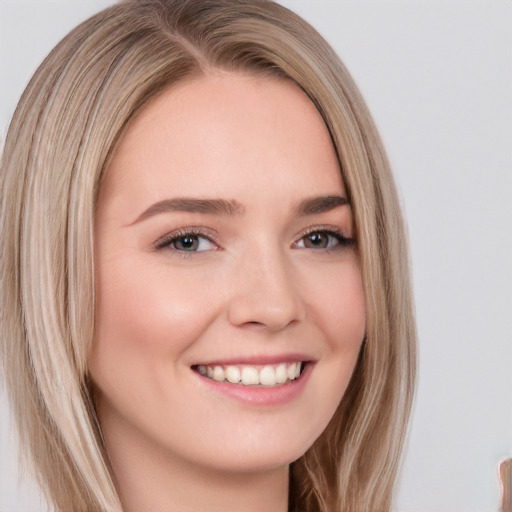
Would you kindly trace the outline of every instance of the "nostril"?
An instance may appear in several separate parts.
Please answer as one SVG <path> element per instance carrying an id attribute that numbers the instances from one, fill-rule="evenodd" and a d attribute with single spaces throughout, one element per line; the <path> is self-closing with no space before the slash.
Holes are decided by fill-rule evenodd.
<path id="1" fill-rule="evenodd" d="M 283 304 L 282 307 L 278 306 L 273 306 L 263 298 L 258 305 L 256 297 L 246 299 L 239 299 L 236 304 L 230 305 L 229 318 L 232 324 L 239 327 L 258 328 L 263 328 L 272 331 L 278 331 L 283 329 L 290 325 L 300 321 L 301 317 L 300 306 L 293 304 Z"/>
<path id="2" fill-rule="evenodd" d="M 263 327 L 273 331 L 278 331 L 297 321 L 302 320 L 305 316 L 304 303 L 301 296 L 301 290 L 297 288 L 288 264 L 279 253 L 271 255 L 264 255 L 257 260 L 258 266 L 249 265 L 250 269 L 245 266 L 243 271 L 234 282 L 228 313 L 229 320 L 233 325 L 250 327 L 254 328 Z"/>

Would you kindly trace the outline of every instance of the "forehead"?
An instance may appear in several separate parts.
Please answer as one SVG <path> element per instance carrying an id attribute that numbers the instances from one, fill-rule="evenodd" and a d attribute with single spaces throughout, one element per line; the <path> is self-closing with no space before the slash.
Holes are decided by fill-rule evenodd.
<path id="1" fill-rule="evenodd" d="M 118 146 L 111 161 L 101 195 L 121 193 L 135 206 L 144 195 L 144 201 L 158 201 L 170 193 L 174 195 L 233 197 L 249 192 L 270 195 L 284 190 L 291 196 L 309 187 L 320 193 L 343 190 L 336 154 L 327 129 L 321 117 L 307 96 L 293 83 L 284 79 L 225 72 L 219 72 L 213 75 L 196 77 L 169 89 L 155 98 L 131 121 Z"/>

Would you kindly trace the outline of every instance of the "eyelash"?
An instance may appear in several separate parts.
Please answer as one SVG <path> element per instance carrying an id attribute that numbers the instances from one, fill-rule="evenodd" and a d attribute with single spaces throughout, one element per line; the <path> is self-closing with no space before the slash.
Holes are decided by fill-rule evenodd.
<path id="1" fill-rule="evenodd" d="M 159 239 L 154 244 L 155 250 L 162 250 L 169 249 L 177 253 L 183 257 L 189 257 L 198 252 L 204 252 L 192 250 L 188 251 L 170 246 L 176 242 L 187 237 L 194 238 L 194 237 L 206 239 L 211 243 L 218 246 L 212 233 L 201 228 L 192 228 L 181 229 L 165 235 Z M 338 243 L 333 247 L 321 247 L 317 248 L 309 247 L 309 249 L 322 250 L 327 252 L 331 252 L 353 246 L 356 241 L 352 238 L 344 236 L 338 229 L 331 227 L 321 226 L 311 228 L 301 235 L 299 240 L 293 244 L 295 246 L 312 234 L 326 235 L 335 239 Z M 308 247 L 303 248 L 308 249 Z"/>
<path id="2" fill-rule="evenodd" d="M 353 238 L 347 237 L 339 230 L 333 227 L 325 226 L 315 226 L 304 232 L 299 240 L 301 241 L 313 234 L 317 234 L 326 235 L 335 239 L 338 243 L 333 247 L 323 247 L 315 248 L 318 250 L 322 249 L 325 251 L 330 252 L 350 247 L 354 245 L 355 241 Z M 298 244 L 296 242 L 294 245 Z"/>
<path id="3" fill-rule="evenodd" d="M 156 241 L 154 244 L 155 250 L 163 250 L 167 248 L 176 252 L 185 257 L 189 256 L 194 253 L 199 251 L 189 251 L 177 249 L 169 246 L 176 242 L 187 237 L 192 237 L 203 238 L 216 245 L 218 245 L 215 241 L 213 235 L 209 231 L 205 231 L 204 228 L 195 228 L 184 228 L 165 235 Z"/>

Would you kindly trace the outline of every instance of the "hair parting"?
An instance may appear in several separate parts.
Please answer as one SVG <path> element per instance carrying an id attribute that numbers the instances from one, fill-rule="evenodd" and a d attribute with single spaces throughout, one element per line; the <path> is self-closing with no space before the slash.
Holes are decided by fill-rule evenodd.
<path id="1" fill-rule="evenodd" d="M 415 327 L 405 229 L 391 172 L 380 138 L 364 102 L 347 70 L 327 43 L 309 24 L 287 9 L 269 0 L 125 0 L 84 22 L 59 43 L 36 72 L 23 95 L 10 125 L 1 161 L 1 244 L 0 251 L 2 304 L 0 339 L 4 375 L 24 454 L 49 502 L 60 512 L 120 512 L 122 508 L 94 408 L 93 392 L 87 373 L 87 361 L 94 329 L 94 218 L 97 195 L 116 145 L 129 123 L 145 105 L 170 86 L 199 76 L 232 71 L 294 81 L 308 96 L 321 115 L 331 135 L 354 216 L 357 247 L 364 286 L 367 320 L 366 336 L 354 374 L 333 420 L 305 455 L 291 465 L 290 511 L 313 512 L 389 512 L 413 395 L 416 368 Z"/>

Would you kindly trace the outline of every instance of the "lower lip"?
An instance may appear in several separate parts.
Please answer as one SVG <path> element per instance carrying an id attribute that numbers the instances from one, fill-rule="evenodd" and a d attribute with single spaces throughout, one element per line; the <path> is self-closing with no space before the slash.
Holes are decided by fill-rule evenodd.
<path id="1" fill-rule="evenodd" d="M 299 396 L 305 387 L 313 368 L 313 363 L 307 363 L 304 368 L 301 374 L 298 378 L 284 384 L 276 386 L 248 386 L 241 384 L 233 384 L 225 381 L 219 382 L 203 376 L 196 372 L 202 383 L 214 392 L 222 394 L 248 404 L 262 406 L 282 405 L 291 402 Z"/>

